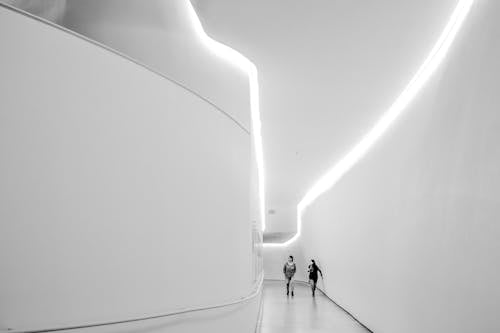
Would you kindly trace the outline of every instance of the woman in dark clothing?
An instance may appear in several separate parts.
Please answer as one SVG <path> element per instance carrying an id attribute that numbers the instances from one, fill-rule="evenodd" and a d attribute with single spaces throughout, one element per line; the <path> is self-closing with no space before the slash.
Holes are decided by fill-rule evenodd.
<path id="1" fill-rule="evenodd" d="M 320 274 L 322 279 L 323 277 L 323 276 L 322 272 L 316 264 L 314 259 L 310 259 L 312 263 L 308 266 L 309 278 L 309 282 L 311 287 L 312 293 L 313 298 L 315 295 L 316 286 L 318 278 L 318 271 Z"/>

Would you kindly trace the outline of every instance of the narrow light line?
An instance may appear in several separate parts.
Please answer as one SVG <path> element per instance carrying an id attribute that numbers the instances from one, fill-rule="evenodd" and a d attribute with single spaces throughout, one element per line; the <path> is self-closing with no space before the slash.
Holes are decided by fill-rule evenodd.
<path id="1" fill-rule="evenodd" d="M 321 177 L 317 181 L 306 193 L 297 206 L 297 233 L 290 239 L 282 243 L 265 243 L 264 247 L 279 247 L 286 246 L 294 242 L 300 237 L 302 230 L 302 217 L 307 207 L 319 197 L 330 189 L 358 162 L 365 156 L 368 151 L 397 119 L 421 89 L 442 62 L 472 6 L 474 0 L 460 0 L 453 12 L 446 26 L 432 49 L 416 73 L 390 107 L 382 116 L 369 132 L 343 158 Z"/>
<path id="2" fill-rule="evenodd" d="M 213 39 L 207 35 L 190 1 L 187 0 L 191 21 L 194 28 L 201 41 L 215 54 L 247 73 L 249 80 L 250 105 L 252 126 L 252 135 L 256 161 L 257 166 L 259 205 L 259 209 L 262 231 L 266 229 L 265 210 L 265 187 L 263 147 L 261 129 L 261 123 L 259 105 L 259 95 L 258 72 L 256 66 L 244 56 L 235 50 Z"/>

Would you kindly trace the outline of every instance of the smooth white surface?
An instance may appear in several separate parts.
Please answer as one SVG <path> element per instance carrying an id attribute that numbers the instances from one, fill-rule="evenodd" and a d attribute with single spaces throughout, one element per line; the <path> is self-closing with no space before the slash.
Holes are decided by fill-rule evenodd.
<path id="1" fill-rule="evenodd" d="M 311 297 L 311 293 L 310 289 L 307 285 L 296 283 L 295 288 L 295 297 L 285 296 L 285 283 L 282 281 L 266 281 L 263 293 L 263 301 L 262 316 L 258 333 L 268 333 L 331 332 L 354 333 L 369 332 L 328 299 L 318 290 L 315 298 Z"/>
<path id="2" fill-rule="evenodd" d="M 59 23 L 64 15 L 66 8 L 66 0 L 42 0 L 44 1 L 36 0 L 3 0 L 0 2 L 10 5 L 14 6 L 28 12 L 44 18 L 50 21 Z"/>
<path id="3" fill-rule="evenodd" d="M 273 232 L 287 232 L 296 230 L 296 206 L 314 182 L 345 155 L 367 133 L 405 87 L 433 46 L 457 4 L 457 0 L 403 0 L 359 1 L 318 0 L 313 3 L 299 0 L 282 1 L 278 0 L 193 0 L 194 4 L 206 31 L 216 39 L 237 49 L 251 59 L 259 69 L 263 134 L 265 147 L 267 207 L 276 211 L 275 215 L 268 215 L 268 231 Z"/>
<path id="4" fill-rule="evenodd" d="M 325 290 L 375 332 L 499 332 L 498 308 L 500 304 L 499 269 L 500 247 L 498 240 L 500 236 L 500 150 L 498 145 L 500 124 L 498 82 L 500 73 L 499 4 L 493 1 L 478 1 L 473 7 L 468 18 L 444 62 L 399 121 L 367 156 L 328 192 L 312 204 L 304 216 L 303 248 L 305 257 L 318 259 L 325 275 Z"/>
<path id="5" fill-rule="evenodd" d="M 211 102 L 252 133 L 255 165 L 257 172 L 259 215 L 256 219 L 263 230 L 265 229 L 265 191 L 263 146 L 261 129 L 258 75 L 256 66 L 239 52 L 209 37 L 205 32 L 198 17 L 189 0 L 149 0 L 146 5 L 142 0 L 89 0 L 85 1 L 67 0 L 49 0 L 43 5 L 24 0 L 9 0 L 12 4 L 35 15 L 46 18 L 124 54 L 181 84 Z M 55 18 L 53 12 L 59 13 Z"/>
<path id="6" fill-rule="evenodd" d="M 210 50 L 228 63 L 236 66 L 247 75 L 249 88 L 249 92 L 251 121 L 252 125 L 251 130 L 253 141 L 253 147 L 255 164 L 257 175 L 258 190 L 259 218 L 262 232 L 266 229 L 266 215 L 265 211 L 266 207 L 265 184 L 265 177 L 261 121 L 260 108 L 258 73 L 256 66 L 242 54 L 231 48 L 209 37 L 204 30 L 200 21 L 190 1 L 186 1 L 189 11 L 192 24 L 198 36 L 206 46 Z M 226 93 L 230 90 L 226 89 Z"/>
<path id="7" fill-rule="evenodd" d="M 308 261 L 303 255 L 303 251 L 301 245 L 300 241 L 285 247 L 263 247 L 264 267 L 265 279 L 283 279 L 283 266 L 290 255 L 294 256 L 294 260 L 297 266 L 296 278 L 305 281 L 308 279 L 307 271 Z"/>
<path id="8" fill-rule="evenodd" d="M 142 0 L 88 0 L 84 1 L 74 0 L 66 0 L 66 10 L 60 23 L 67 28 L 104 44 L 142 62 L 181 83 L 211 101 L 244 125 L 247 129 L 251 128 L 249 85 L 248 74 L 236 65 L 212 51 L 201 37 L 188 0 L 149 0 L 146 6 Z M 231 86 L 231 94 L 227 89 Z"/>
<path id="9" fill-rule="evenodd" d="M 413 99 L 424 86 L 427 81 L 442 62 L 467 16 L 470 9 L 473 4 L 474 0 L 461 0 L 457 5 L 436 43 L 405 88 L 388 109 L 381 117 L 364 137 L 337 163 L 318 179 L 306 193 L 297 206 L 297 232 L 293 237 L 284 242 L 266 243 L 265 246 L 286 246 L 296 241 L 300 238 L 302 229 L 302 218 L 304 213 L 308 206 L 338 182 L 355 164 L 359 162 L 395 122 Z"/>
<path id="10" fill-rule="evenodd" d="M 29 329 L 122 319 L 229 301 L 249 294 L 253 288 L 255 273 L 252 265 L 255 255 L 249 209 L 250 195 L 251 137 L 227 117 L 199 98 L 169 81 L 117 55 L 55 28 L 0 7 L 1 74 L 0 87 L 0 149 L 2 160 L 0 167 L 0 264 L 0 328 Z M 178 332 L 192 331 L 203 325 L 228 332 L 238 330 L 250 332 L 254 329 L 257 307 L 249 307 L 205 314 L 200 318 L 176 323 Z M 227 271 L 231 262 L 231 274 L 220 274 Z"/>

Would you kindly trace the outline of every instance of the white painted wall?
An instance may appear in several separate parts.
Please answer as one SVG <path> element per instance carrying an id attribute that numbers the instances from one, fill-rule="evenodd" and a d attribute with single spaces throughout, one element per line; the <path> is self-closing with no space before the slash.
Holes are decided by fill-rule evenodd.
<path id="1" fill-rule="evenodd" d="M 0 92 L 0 329 L 31 329 L 124 319 L 162 313 L 186 307 L 208 305 L 233 300 L 248 294 L 254 289 L 253 252 L 250 205 L 251 137 L 225 115 L 183 88 L 117 55 L 48 25 L 0 7 Z M 139 331 L 198 332 L 201 326 L 212 332 L 250 332 L 254 329 L 258 304 L 257 300 L 225 310 L 131 326 L 107 328 L 102 331 Z"/>
<path id="2" fill-rule="evenodd" d="M 247 73 L 219 57 L 205 45 L 196 33 L 193 20 L 197 20 L 189 8 L 189 0 L 148 0 L 147 5 L 141 0 L 88 0 L 84 1 L 74 0 L 44 0 L 45 6 L 24 0 L 9 0 L 13 5 L 54 22 L 125 54 L 164 74 L 206 98 L 233 117 L 245 127 L 250 130 L 249 83 Z"/>
<path id="3" fill-rule="evenodd" d="M 273 205 L 268 207 L 268 212 L 266 223 L 266 232 L 289 233 L 293 234 L 297 231 L 296 214 L 296 207 L 283 203 L 276 203 Z M 269 210 L 271 208 L 274 212 L 270 215 Z"/>
<path id="4" fill-rule="evenodd" d="M 444 27 L 458 0 L 417 0 L 344 1 L 332 0 L 315 1 L 293 0 L 191 0 L 197 9 L 206 31 L 219 41 L 229 44 L 250 58 L 259 70 L 262 128 L 266 169 L 266 199 L 268 208 L 276 208 L 277 214 L 268 216 L 266 231 L 288 232 L 296 229 L 296 205 L 318 177 L 347 152 L 363 133 L 369 129 L 420 64 Z"/>
<path id="5" fill-rule="evenodd" d="M 266 279 L 273 279 L 284 280 L 283 270 L 283 266 L 290 255 L 294 256 L 294 260 L 297 266 L 297 270 L 295 278 L 302 281 L 307 281 L 308 276 L 307 274 L 307 262 L 303 255 L 303 251 L 300 242 L 296 242 L 289 246 L 285 247 L 272 247 L 274 248 L 264 247 L 263 251 L 264 255 L 264 270 Z"/>
<path id="6" fill-rule="evenodd" d="M 402 117 L 360 163 L 356 166 L 331 190 L 317 200 L 305 213 L 303 240 L 304 256 L 317 258 L 325 274 L 325 287 L 328 294 L 349 310 L 375 332 L 393 333 L 492 332 L 500 331 L 498 311 L 500 304 L 500 242 L 500 145 L 500 122 L 498 84 L 500 73 L 500 3 L 493 1 L 477 1 L 444 63 Z"/>

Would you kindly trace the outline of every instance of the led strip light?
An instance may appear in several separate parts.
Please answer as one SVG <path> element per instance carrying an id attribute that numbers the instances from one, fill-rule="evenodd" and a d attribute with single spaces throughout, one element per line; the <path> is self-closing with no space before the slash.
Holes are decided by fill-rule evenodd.
<path id="1" fill-rule="evenodd" d="M 241 54 L 233 49 L 209 37 L 204 30 L 202 25 L 190 1 L 187 1 L 191 21 L 194 28 L 201 41 L 215 54 L 229 62 L 248 74 L 250 90 L 250 103 L 252 127 L 252 134 L 256 160 L 258 177 L 259 208 L 262 230 L 263 232 L 266 226 L 265 215 L 265 193 L 264 170 L 263 145 L 262 142 L 260 113 L 259 108 L 259 95 L 258 74 L 256 66 L 249 60 Z"/>
<path id="2" fill-rule="evenodd" d="M 403 91 L 368 133 L 355 145 L 353 149 L 319 179 L 307 192 L 297 206 L 297 233 L 290 239 L 282 243 L 265 243 L 264 247 L 281 247 L 286 246 L 294 242 L 300 237 L 302 229 L 302 217 L 306 208 L 320 196 L 333 187 L 337 181 L 341 178 L 359 161 L 384 133 L 395 121 L 421 89 L 443 60 L 469 12 L 474 0 L 460 0 L 452 14 L 451 17 L 436 43 L 423 63 Z"/>

